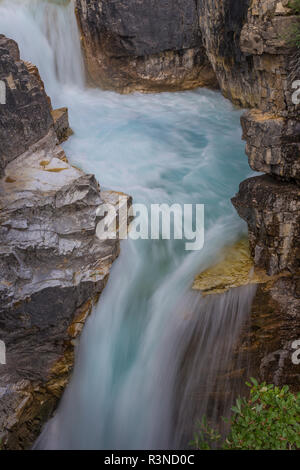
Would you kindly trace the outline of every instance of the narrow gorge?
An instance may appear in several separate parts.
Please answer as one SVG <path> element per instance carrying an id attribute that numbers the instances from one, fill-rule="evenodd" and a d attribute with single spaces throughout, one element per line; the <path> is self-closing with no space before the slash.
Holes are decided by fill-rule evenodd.
<path id="1" fill-rule="evenodd" d="M 0 364 L 0 437 L 2 449 L 187 449 L 198 419 L 205 416 L 223 432 L 222 417 L 229 417 L 231 408 L 238 395 L 246 393 L 245 382 L 250 376 L 279 386 L 288 385 L 293 392 L 300 391 L 300 365 L 292 361 L 293 343 L 300 338 L 300 114 L 295 84 L 300 83 L 299 48 L 288 38 L 300 19 L 288 0 L 114 0 L 0 0 L 0 81 L 5 84 L 5 103 L 0 104 L 0 211 L 1 265 L 0 339 L 6 344 L 6 364 Z M 205 239 L 202 251 L 185 251 L 185 240 L 146 239 L 101 240 L 95 235 L 101 207 L 108 203 L 116 206 L 120 195 L 126 198 L 128 209 L 134 203 L 150 209 L 154 204 L 205 204 Z M 140 218 L 148 223 L 147 214 L 141 213 Z"/>

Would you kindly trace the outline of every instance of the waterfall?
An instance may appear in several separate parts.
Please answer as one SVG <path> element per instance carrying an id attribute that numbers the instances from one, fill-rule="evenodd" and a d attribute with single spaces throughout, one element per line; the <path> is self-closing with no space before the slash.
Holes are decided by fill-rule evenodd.
<path id="1" fill-rule="evenodd" d="M 222 417 L 227 417 L 234 400 L 242 388 L 241 382 L 235 389 L 230 382 L 231 362 L 233 358 L 233 347 L 248 316 L 255 291 L 253 286 L 238 288 L 224 294 L 202 299 L 200 295 L 183 288 L 182 284 L 188 276 L 191 267 L 186 263 L 159 287 L 146 307 L 144 299 L 130 299 L 135 293 L 124 280 L 132 268 L 132 257 L 138 256 L 132 245 L 121 256 L 120 263 L 100 301 L 99 307 L 88 321 L 81 339 L 72 380 L 53 419 L 48 423 L 36 444 L 35 449 L 173 449 L 188 448 L 196 420 L 206 415 L 214 425 L 218 425 Z M 131 279 L 136 289 L 138 281 Z M 240 367 L 236 362 L 235 369 Z"/>
<path id="2" fill-rule="evenodd" d="M 0 4 L 0 31 L 18 41 L 23 59 L 32 61 L 38 66 L 48 92 L 59 106 L 68 105 L 74 136 L 63 145 L 71 162 L 96 175 L 104 187 L 128 192 L 139 203 L 205 203 L 205 246 L 202 251 L 188 253 L 180 241 L 156 240 L 122 241 L 120 258 L 114 263 L 108 284 L 101 296 L 99 304 L 87 321 L 76 354 L 74 373 L 54 416 L 46 425 L 34 448 L 43 449 L 133 449 L 186 448 L 192 435 L 196 419 L 205 414 L 214 422 L 218 423 L 221 415 L 226 415 L 239 389 L 232 386 L 229 377 L 233 369 L 233 350 L 242 327 L 249 314 L 255 287 L 238 288 L 224 294 L 202 298 L 200 293 L 190 291 L 194 276 L 215 262 L 226 244 L 235 242 L 246 230 L 244 222 L 238 217 L 230 203 L 230 198 L 238 188 L 239 182 L 250 175 L 241 140 L 240 113 L 217 92 L 205 90 L 176 93 L 121 96 L 114 93 L 84 88 L 84 77 L 79 38 L 72 1 L 2 0 Z"/>
<path id="3" fill-rule="evenodd" d="M 48 93 L 54 99 L 61 93 L 64 85 L 84 88 L 84 68 L 80 44 L 80 39 L 74 9 L 74 0 L 56 0 L 51 1 L 43 0 L 0 0 L 0 32 L 8 37 L 17 41 L 20 49 L 21 58 L 31 62 L 39 68 L 40 74 L 44 81 Z"/>

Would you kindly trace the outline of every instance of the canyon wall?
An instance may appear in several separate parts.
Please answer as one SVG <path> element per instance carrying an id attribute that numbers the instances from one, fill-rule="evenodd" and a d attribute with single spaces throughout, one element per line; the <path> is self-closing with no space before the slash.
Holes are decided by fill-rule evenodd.
<path id="1" fill-rule="evenodd" d="M 279 275 L 258 287 L 257 294 L 253 304 L 251 317 L 244 331 L 237 353 L 245 358 L 245 364 L 251 362 L 252 374 L 260 378 L 280 385 L 286 383 L 299 391 L 300 383 L 300 366 L 292 362 L 292 343 L 300 337 L 300 276 L 300 176 L 300 125 L 299 106 L 292 102 L 293 80 L 297 79 L 297 61 L 300 55 L 290 43 L 290 36 L 294 26 L 300 20 L 289 7 L 289 0 L 242 0 L 238 3 L 233 0 L 198 0 L 198 9 L 202 36 L 208 57 L 213 67 L 224 95 L 236 104 L 253 109 L 246 112 L 241 119 L 249 164 L 252 169 L 267 174 L 249 179 L 241 183 L 238 193 L 232 201 L 239 214 L 248 224 L 250 249 L 255 268 L 265 270 L 269 276 Z"/>
<path id="2" fill-rule="evenodd" d="M 256 77 L 255 84 L 252 85 L 250 74 L 247 81 L 250 86 L 250 93 L 245 85 L 245 75 L 241 74 L 241 88 L 247 91 L 241 95 L 245 104 L 251 105 L 255 109 L 245 113 L 242 119 L 243 137 L 246 142 L 246 152 L 250 166 L 253 170 L 266 173 L 269 177 L 261 176 L 242 182 L 238 195 L 234 198 L 233 202 L 241 217 L 245 219 L 248 225 L 251 252 L 256 266 L 264 268 L 271 275 L 287 270 L 293 273 L 299 272 L 300 210 L 299 196 L 300 164 L 300 130 L 299 105 L 294 104 L 292 98 L 294 92 L 292 66 L 295 49 L 288 44 L 287 37 L 297 19 L 288 7 L 288 1 L 262 0 L 252 0 L 241 28 L 240 41 L 241 60 L 248 58 L 253 66 L 253 73 Z M 234 93 L 230 92 L 233 80 L 229 78 L 229 96 Z M 248 98 L 249 94 L 253 98 L 253 102 Z M 268 64 L 268 69 L 261 64 Z M 268 93 L 264 92 L 267 85 Z"/>
<path id="3" fill-rule="evenodd" d="M 296 50 L 289 41 L 293 26 L 299 19 L 288 6 L 289 0 L 243 0 L 237 4 L 234 0 L 198 0 L 199 18 L 204 45 L 208 56 L 217 76 L 223 94 L 236 104 L 253 109 L 245 113 L 242 118 L 243 136 L 246 142 L 246 153 L 252 170 L 267 173 L 270 177 L 261 176 L 242 183 L 239 194 L 232 200 L 239 213 L 248 223 L 251 252 L 256 266 L 266 269 L 271 276 L 285 269 L 295 272 L 299 269 L 299 229 L 300 131 L 299 106 L 293 103 L 293 60 Z"/>
<path id="4" fill-rule="evenodd" d="M 291 49 L 287 43 L 287 33 L 292 23 L 296 21 L 295 17 L 291 16 L 291 10 L 282 6 L 289 4 L 288 0 L 241 0 L 237 2 L 233 0 L 198 0 L 199 18 L 203 40 L 209 59 L 216 73 L 221 89 L 225 96 L 235 103 L 243 107 L 259 108 L 264 111 L 282 111 L 286 109 L 286 102 L 291 93 L 288 83 L 288 78 Z"/>
<path id="5" fill-rule="evenodd" d="M 215 75 L 205 53 L 202 41 L 198 18 L 196 0 L 132 0 L 128 2 L 121 0 L 114 1 L 106 0 L 76 0 L 76 11 L 81 34 L 81 38 L 90 82 L 103 88 L 115 90 L 122 93 L 126 93 L 137 90 L 145 92 L 160 91 L 181 90 L 204 86 L 216 87 L 217 83 Z"/>
<path id="6" fill-rule="evenodd" d="M 68 130 L 67 109 L 53 111 L 36 68 L 20 60 L 17 44 L 1 35 L 0 40 L 0 79 L 6 83 L 6 104 L 0 105 L 0 130 L 1 134 L 0 159 L 1 164 L 0 193 L 1 216 L 0 221 L 0 338 L 6 344 L 6 364 L 0 365 L 0 433 L 1 449 L 22 449 L 30 447 L 55 408 L 70 376 L 74 359 L 74 347 L 87 317 L 108 279 L 111 264 L 119 253 L 119 240 L 101 241 L 95 235 L 97 222 L 96 209 L 106 202 L 117 204 L 119 195 L 109 191 L 101 191 L 98 183 L 93 175 L 88 175 L 69 164 L 66 156 L 58 141 L 66 137 Z"/>

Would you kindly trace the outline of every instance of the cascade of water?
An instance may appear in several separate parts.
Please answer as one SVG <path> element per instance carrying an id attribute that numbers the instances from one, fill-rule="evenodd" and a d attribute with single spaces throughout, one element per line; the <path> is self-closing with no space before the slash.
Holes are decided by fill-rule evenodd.
<path id="1" fill-rule="evenodd" d="M 62 93 L 62 87 L 65 85 L 83 88 L 84 84 L 84 69 L 81 51 L 79 34 L 74 13 L 74 4 L 73 0 L 48 1 L 44 0 L 0 0 L 1 11 L 0 20 L 0 32 L 17 41 L 20 49 L 21 57 L 35 64 L 39 69 L 41 76 L 45 82 L 46 90 L 53 98 Z"/>
<path id="2" fill-rule="evenodd" d="M 254 285 L 239 288 L 224 294 L 202 299 L 200 295 L 189 291 L 189 277 L 198 264 L 193 255 L 165 279 L 148 300 L 141 294 L 142 282 L 137 280 L 143 271 L 143 280 L 147 283 L 147 276 L 142 266 L 130 276 L 133 258 L 138 263 L 149 262 L 149 258 L 138 251 L 130 241 L 113 273 L 111 281 L 101 299 L 99 307 L 90 318 L 82 336 L 73 377 L 54 418 L 50 420 L 36 444 L 36 448 L 49 449 L 159 449 L 186 448 L 191 437 L 193 426 L 205 413 L 215 425 L 222 416 L 226 416 L 242 384 L 233 389 L 230 377 L 233 348 L 243 325 L 248 316 L 255 291 Z M 210 233 L 214 247 L 218 246 L 217 233 Z M 129 276 L 128 282 L 123 280 Z"/>
<path id="3" fill-rule="evenodd" d="M 206 299 L 190 290 L 193 277 L 211 263 L 226 243 L 234 242 L 245 229 L 245 225 L 237 216 L 230 203 L 230 198 L 249 171 L 240 140 L 239 112 L 218 93 L 205 90 L 173 94 L 120 96 L 114 93 L 83 89 L 79 94 L 77 87 L 83 85 L 83 71 L 79 40 L 72 3 L 63 1 L 25 0 L 1 0 L 0 5 L 0 31 L 18 41 L 23 58 L 37 64 L 48 91 L 58 104 L 69 106 L 71 124 L 76 134 L 65 144 L 66 152 L 73 162 L 96 175 L 104 186 L 129 192 L 137 203 L 204 203 L 206 207 L 205 221 L 206 235 L 205 248 L 201 252 L 187 253 L 181 241 L 123 241 L 120 259 L 113 266 L 111 277 L 98 305 L 86 324 L 77 353 L 74 373 L 56 414 L 45 427 L 35 447 L 61 449 L 166 448 L 185 447 L 190 438 L 195 419 L 206 412 L 213 420 L 226 413 L 236 392 L 225 377 L 231 366 L 232 349 L 250 309 L 254 288 L 246 287 Z M 226 393 L 220 400 L 216 398 L 221 391 Z"/>

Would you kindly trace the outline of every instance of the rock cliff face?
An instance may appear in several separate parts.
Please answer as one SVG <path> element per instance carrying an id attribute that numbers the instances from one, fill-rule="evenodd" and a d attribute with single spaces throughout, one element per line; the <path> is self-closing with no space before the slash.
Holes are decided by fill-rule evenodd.
<path id="1" fill-rule="evenodd" d="M 6 104 L 0 105 L 0 174 L 3 174 L 3 170 L 7 164 L 17 156 L 24 152 L 30 145 L 36 142 L 46 135 L 53 124 L 48 99 L 37 77 L 27 69 L 26 64 L 20 60 L 19 51 L 17 44 L 0 34 L 0 80 L 4 81 L 6 85 Z"/>
<path id="2" fill-rule="evenodd" d="M 299 269 L 299 252 L 297 247 L 299 242 L 299 190 L 300 150 L 300 130 L 299 107 L 293 103 L 293 72 L 292 67 L 295 50 L 289 43 L 290 35 L 295 22 L 300 20 L 289 7 L 289 0 L 243 0 L 237 4 L 234 0 L 199 0 L 198 5 L 199 17 L 203 41 L 210 61 L 214 69 L 224 95 L 239 105 L 254 108 L 242 116 L 243 137 L 246 141 L 246 150 L 251 168 L 256 171 L 264 172 L 277 179 L 261 177 L 243 183 L 237 196 L 233 201 L 239 213 L 248 222 L 251 249 L 256 265 L 267 269 L 271 275 L 287 268 L 293 271 Z"/>
<path id="3" fill-rule="evenodd" d="M 288 87 L 288 77 L 292 51 L 287 44 L 286 37 L 291 24 L 296 18 L 291 16 L 291 10 L 287 8 L 288 0 L 241 0 L 237 2 L 233 0 L 198 0 L 198 7 L 202 36 L 209 59 L 212 64 L 224 94 L 235 103 L 244 107 L 251 107 L 258 108 L 264 111 L 282 111 L 286 109 L 286 102 L 291 93 L 291 88 Z"/>
<path id="4" fill-rule="evenodd" d="M 208 61 L 202 42 L 198 19 L 196 2 L 192 0 L 133 0 L 129 2 L 104 0 L 76 0 L 76 9 L 78 21 L 82 35 L 82 43 L 89 75 L 92 82 L 106 89 L 111 89 L 124 93 L 136 90 L 141 91 L 164 91 L 189 89 L 199 86 L 209 86 L 216 87 L 217 83 L 214 73 Z"/>
<path id="5" fill-rule="evenodd" d="M 262 172 L 276 176 L 283 181 L 300 181 L 300 122 L 297 118 L 297 116 L 289 118 L 279 117 L 275 115 L 264 113 L 259 110 L 251 110 L 243 115 L 241 120 L 243 129 L 243 137 L 246 142 L 246 153 L 248 156 L 250 166 L 253 170 Z"/>
<path id="6" fill-rule="evenodd" d="M 237 4 L 234 0 L 198 0 L 198 8 L 202 37 L 209 59 L 214 69 L 224 95 L 239 105 L 254 108 L 242 116 L 243 137 L 246 141 L 246 151 L 251 169 L 269 174 L 271 178 L 259 177 L 242 184 L 238 195 L 233 201 L 239 213 L 248 222 L 251 251 L 257 266 L 266 268 L 270 274 L 275 274 L 287 268 L 295 272 L 299 267 L 299 203 L 300 133 L 299 107 L 293 103 L 292 67 L 295 51 L 288 40 L 294 24 L 298 19 L 290 8 L 288 0 L 243 0 Z"/>
<path id="7" fill-rule="evenodd" d="M 238 348 L 239 354 L 243 355 L 245 364 L 251 365 L 248 375 L 255 376 L 260 379 L 278 385 L 288 384 L 297 392 L 300 388 L 300 366 L 292 362 L 293 349 L 291 344 L 300 338 L 300 292 L 299 288 L 300 258 L 300 187 L 292 181 L 288 182 L 270 175 L 266 175 L 248 179 L 240 184 L 239 193 L 233 199 L 233 203 L 241 217 L 247 222 L 251 252 L 256 266 L 265 269 L 269 275 L 278 274 L 283 276 L 275 282 L 270 281 L 258 286 L 257 293 L 252 306 L 251 316 L 244 330 L 244 334 Z"/>
<path id="8" fill-rule="evenodd" d="M 239 214 L 248 223 L 250 248 L 256 268 L 262 268 L 270 275 L 282 275 L 279 280 L 265 283 L 259 286 L 252 310 L 251 320 L 245 331 L 245 335 L 238 352 L 245 351 L 248 362 L 250 354 L 253 374 L 278 384 L 288 383 L 299 390 L 300 376 L 299 366 L 292 363 L 291 342 L 299 338 L 299 332 L 295 326 L 299 325 L 300 313 L 299 277 L 300 257 L 300 190 L 299 186 L 300 152 L 300 130 L 299 105 L 293 104 L 292 95 L 294 91 L 293 80 L 298 79 L 299 56 L 289 42 L 293 25 L 300 20 L 292 11 L 289 0 L 198 0 L 197 4 L 202 40 L 223 94 L 237 105 L 251 108 L 241 119 L 249 164 L 252 169 L 267 174 L 243 181 L 233 203 Z"/>
<path id="9" fill-rule="evenodd" d="M 3 175 L 0 181 L 0 338 L 6 344 L 6 365 L 0 366 L 0 413 L 1 447 L 8 449 L 18 449 L 27 448 L 33 443 L 45 421 L 50 417 L 68 381 L 74 358 L 74 345 L 87 317 L 108 279 L 110 267 L 119 252 L 119 240 L 101 241 L 95 235 L 97 222 L 96 209 L 105 202 L 117 203 L 119 195 L 108 191 L 102 192 L 93 175 L 88 175 L 69 164 L 63 149 L 58 144 L 57 135 L 68 127 L 65 109 L 54 112 L 55 123 L 52 118 L 50 103 L 42 85 L 34 70 L 29 71 L 27 67 L 19 58 L 17 44 L 1 36 L 0 61 L 0 70 L 8 70 L 8 75 L 1 74 L 7 85 L 7 105 L 0 105 L 1 131 L 8 129 L 9 134 L 3 133 L 0 161 Z"/>
<path id="10" fill-rule="evenodd" d="M 300 309 L 299 276 L 300 260 L 300 189 L 299 185 L 300 133 L 299 106 L 295 105 L 292 100 L 294 74 L 291 66 L 295 52 L 291 47 L 286 45 L 286 40 L 296 19 L 288 7 L 289 2 L 272 0 L 251 0 L 240 27 L 238 49 L 241 53 L 237 62 L 232 65 L 226 63 L 225 71 L 217 70 L 222 61 L 218 55 L 212 61 L 224 93 L 235 102 L 255 108 L 246 112 L 241 119 L 249 164 L 252 169 L 266 174 L 242 182 L 237 195 L 232 201 L 239 214 L 248 224 L 250 248 L 256 267 L 265 269 L 269 275 L 282 274 L 278 280 L 259 285 L 252 309 L 251 317 L 239 345 L 239 356 L 244 355 L 245 363 L 252 365 L 249 373 L 261 379 L 278 385 L 289 384 L 295 391 L 300 389 L 300 374 L 299 365 L 292 363 L 292 342 L 299 339 Z"/>
<path id="11" fill-rule="evenodd" d="M 300 268 L 300 187 L 291 183 L 282 183 L 278 180 L 267 175 L 248 179 L 241 183 L 238 195 L 233 199 L 233 203 L 241 217 L 246 220 L 249 228 L 249 239 L 251 252 L 256 266 L 260 267 L 265 269 L 270 276 L 278 273 L 287 269 L 291 272 L 297 272 Z"/>
<path id="12" fill-rule="evenodd" d="M 257 96 L 256 85 L 262 99 L 251 102 L 246 96 L 244 102 L 256 108 L 247 112 L 242 116 L 243 137 L 246 141 L 246 151 L 251 169 L 266 173 L 269 177 L 262 176 L 242 183 L 238 194 L 232 201 L 239 213 L 248 223 L 251 249 L 256 265 L 265 268 L 271 275 L 286 269 L 296 273 L 299 268 L 299 244 L 300 234 L 299 221 L 300 213 L 299 200 L 300 134 L 299 105 L 293 104 L 292 95 L 294 91 L 292 81 L 291 58 L 295 53 L 294 49 L 285 45 L 296 18 L 292 14 L 292 10 L 288 8 L 289 2 L 270 0 L 253 0 L 249 5 L 247 17 L 242 26 L 240 38 L 240 48 L 244 56 L 252 57 L 257 80 L 256 84 L 249 83 L 252 96 Z M 268 60 L 269 71 L 259 66 L 256 60 L 263 61 L 264 57 Z M 264 93 L 263 79 L 270 90 Z M 278 78 L 272 81 L 269 72 Z"/>
<path id="13" fill-rule="evenodd" d="M 252 306 L 251 316 L 246 324 L 237 349 L 239 360 L 244 363 L 244 369 L 249 371 L 245 379 L 252 376 L 268 383 L 273 383 L 280 386 L 288 384 L 294 392 L 299 392 L 300 387 L 299 366 L 292 361 L 292 357 L 295 352 L 294 342 L 300 338 L 300 279 L 299 274 L 288 274 L 282 276 L 275 281 L 271 281 L 259 286 Z"/>

